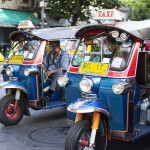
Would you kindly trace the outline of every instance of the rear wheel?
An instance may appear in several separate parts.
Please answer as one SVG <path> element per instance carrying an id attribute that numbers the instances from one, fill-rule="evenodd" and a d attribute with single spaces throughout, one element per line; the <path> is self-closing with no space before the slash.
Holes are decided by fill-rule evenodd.
<path id="1" fill-rule="evenodd" d="M 22 98 L 21 99 L 20 101 L 19 99 L 18 105 L 15 112 L 15 109 L 14 111 L 15 100 L 15 96 L 13 95 L 7 95 L 3 97 L 2 98 L 0 101 L 0 122 L 6 126 L 8 126 L 18 124 L 22 118 L 24 114 L 25 109 L 24 108 L 24 104 Z"/>
<path id="2" fill-rule="evenodd" d="M 105 121 L 100 121 L 99 130 L 98 128 L 97 132 L 94 145 L 93 148 L 90 148 L 89 144 L 90 142 L 91 134 L 92 128 L 91 130 L 91 125 L 90 121 L 84 120 L 80 120 L 82 121 L 79 121 L 74 125 L 71 127 L 67 135 L 66 140 L 65 146 L 65 150 L 106 150 L 107 145 L 106 132 L 106 125 Z"/>

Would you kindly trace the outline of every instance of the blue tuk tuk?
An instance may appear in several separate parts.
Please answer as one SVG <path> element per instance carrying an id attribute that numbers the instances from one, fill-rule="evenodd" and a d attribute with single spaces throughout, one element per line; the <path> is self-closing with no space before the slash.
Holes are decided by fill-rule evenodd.
<path id="1" fill-rule="evenodd" d="M 70 64 L 67 75 L 58 77 L 58 82 L 60 86 L 65 87 L 66 100 L 68 108 L 67 117 L 68 121 L 76 122 L 70 129 L 67 135 L 65 146 L 65 150 L 105 150 L 108 148 L 107 141 L 113 139 L 128 141 L 134 140 L 150 132 L 150 106 L 149 102 L 150 98 L 150 53 L 144 50 L 143 41 L 150 39 L 150 21 L 141 21 L 139 22 L 120 23 L 116 26 L 105 24 L 87 26 L 78 30 L 75 36 L 81 39 L 78 46 L 82 46 L 81 52 L 77 53 L 78 47 Z M 91 51 L 87 53 L 86 48 L 91 44 Z"/>
<path id="2" fill-rule="evenodd" d="M 77 32 L 77 27 L 58 27 L 56 28 L 43 29 L 28 31 L 16 31 L 10 34 L 11 46 L 11 50 L 8 56 L 5 60 L 2 68 L 0 68 L 0 73 L 2 74 L 4 82 L 0 84 L 0 88 L 1 87 L 6 89 L 6 96 L 2 97 L 0 101 L 0 122 L 5 125 L 8 126 L 17 124 L 22 118 L 24 114 L 25 115 L 30 116 L 29 108 L 36 110 L 54 108 L 52 107 L 65 106 L 66 104 L 64 94 L 64 89 L 59 87 L 51 96 L 47 102 L 44 98 L 49 88 L 51 83 L 51 79 L 49 79 L 47 73 L 44 68 L 44 61 L 46 56 L 50 50 L 46 50 L 48 41 L 58 40 L 65 39 L 74 39 L 76 30 Z"/>

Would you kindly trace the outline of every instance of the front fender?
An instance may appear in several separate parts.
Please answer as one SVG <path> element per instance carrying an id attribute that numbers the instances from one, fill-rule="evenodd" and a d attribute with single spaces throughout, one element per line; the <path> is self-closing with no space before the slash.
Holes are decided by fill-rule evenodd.
<path id="1" fill-rule="evenodd" d="M 4 82 L 0 84 L 0 87 L 2 87 L 6 89 L 19 89 L 27 94 L 28 93 L 24 86 L 21 82 L 17 81 L 7 81 L 9 82 Z"/>
<path id="2" fill-rule="evenodd" d="M 67 110 L 74 113 L 87 113 L 96 112 L 100 112 L 104 114 L 110 119 L 111 119 L 111 116 L 108 110 L 104 104 L 103 103 L 103 102 L 97 99 L 89 98 L 79 98 L 73 102 L 68 106 Z"/>

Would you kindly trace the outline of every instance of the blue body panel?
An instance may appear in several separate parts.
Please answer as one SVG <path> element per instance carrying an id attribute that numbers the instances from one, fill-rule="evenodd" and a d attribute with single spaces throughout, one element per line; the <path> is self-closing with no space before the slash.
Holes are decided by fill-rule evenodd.
<path id="1" fill-rule="evenodd" d="M 84 75 L 80 75 L 68 73 L 69 74 L 67 74 L 70 80 L 70 81 L 69 85 L 65 87 L 66 102 L 67 108 L 69 104 L 70 104 L 75 100 L 80 97 L 81 97 L 81 92 L 79 88 L 79 83 L 81 79 L 83 76 Z M 75 120 L 76 114 L 74 113 L 70 113 L 72 112 L 67 111 L 67 119 L 73 121 Z"/>
<path id="2" fill-rule="evenodd" d="M 22 81 L 22 83 L 26 88 L 28 92 L 27 99 L 28 100 L 37 100 L 38 98 L 38 85 L 37 76 L 25 76 L 24 73 L 24 69 L 27 68 L 36 68 L 36 66 L 34 65 L 30 66 L 29 64 L 28 66 L 22 65 L 21 67 L 20 65 L 19 74 L 19 79 L 21 83 Z"/>
<path id="3" fill-rule="evenodd" d="M 106 106 L 111 115 L 112 119 L 111 121 L 110 119 L 110 130 L 112 130 L 125 131 L 127 128 L 127 109 L 128 103 L 127 98 L 127 94 L 119 94 L 119 95 L 114 93 L 112 89 L 112 87 L 115 82 L 119 82 L 123 81 L 126 82 L 127 80 L 128 79 L 124 79 L 102 78 L 101 81 L 99 91 L 98 93 L 99 97 Z"/>

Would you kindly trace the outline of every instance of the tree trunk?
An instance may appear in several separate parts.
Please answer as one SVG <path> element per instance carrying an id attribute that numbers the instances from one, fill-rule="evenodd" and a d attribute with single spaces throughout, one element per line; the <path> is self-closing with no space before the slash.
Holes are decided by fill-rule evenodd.
<path id="1" fill-rule="evenodd" d="M 76 26 L 76 24 L 78 19 L 78 15 L 73 15 L 72 19 L 71 26 Z"/>

